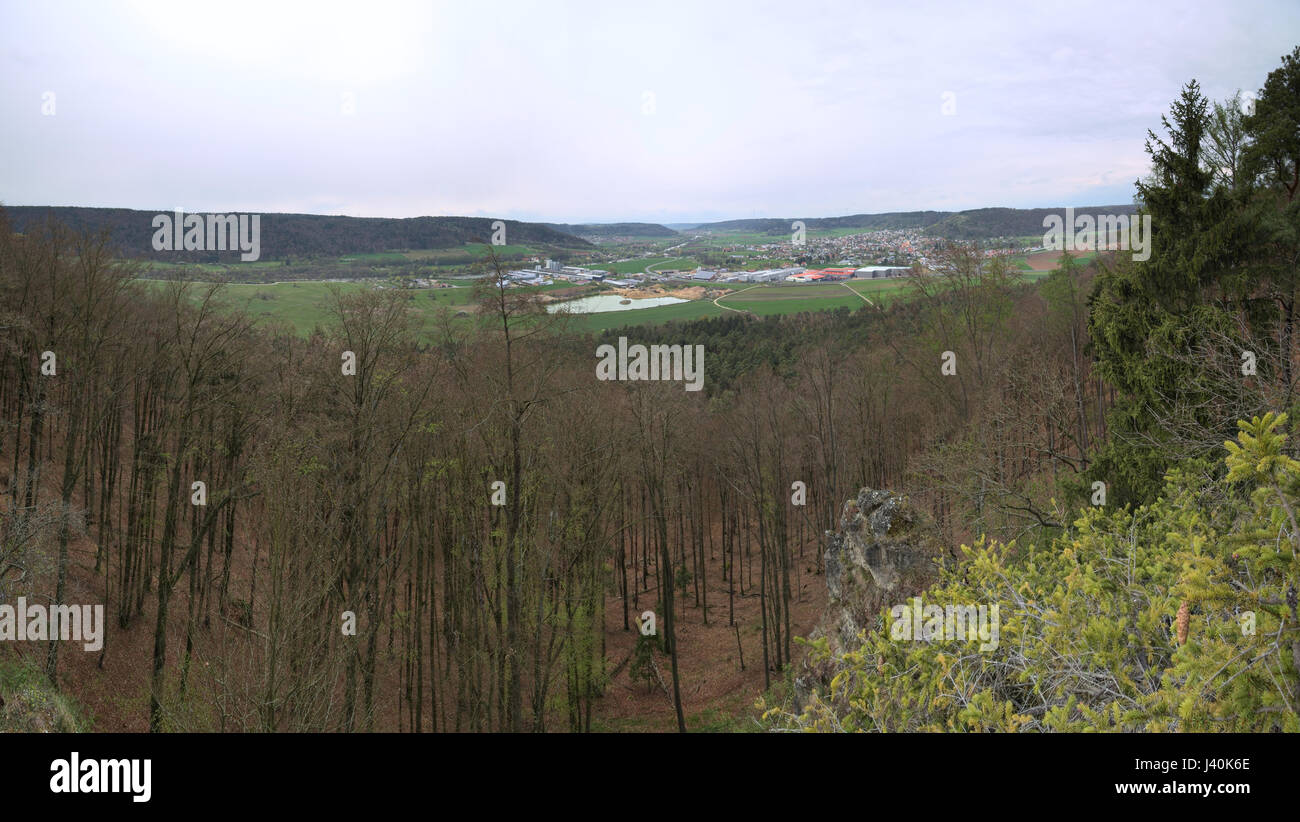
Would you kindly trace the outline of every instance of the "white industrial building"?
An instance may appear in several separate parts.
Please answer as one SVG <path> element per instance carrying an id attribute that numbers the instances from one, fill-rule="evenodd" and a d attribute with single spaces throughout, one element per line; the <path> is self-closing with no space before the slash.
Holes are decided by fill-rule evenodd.
<path id="1" fill-rule="evenodd" d="M 539 264 L 530 270 L 520 270 L 509 272 L 511 278 L 523 281 L 529 279 L 526 274 L 540 279 L 546 275 L 558 276 L 572 280 L 589 281 L 598 282 L 603 280 L 609 272 L 602 270 L 587 269 L 574 266 L 565 266 L 553 260 L 547 259 L 544 266 Z"/>
<path id="2" fill-rule="evenodd" d="M 790 268 L 761 270 L 750 272 L 746 272 L 736 275 L 733 279 L 742 282 L 777 282 L 782 281 L 791 276 L 802 273 L 805 269 L 801 267 L 792 267 Z"/>
<path id="3" fill-rule="evenodd" d="M 772 270 L 766 273 L 764 277 L 755 279 L 756 282 L 775 282 L 782 281 L 792 276 L 804 273 L 806 269 L 800 266 Z"/>
<path id="4" fill-rule="evenodd" d="M 544 276 L 542 270 L 513 270 L 506 273 L 507 278 L 515 282 L 523 284 L 533 285 L 550 284 L 550 279 Z"/>
<path id="5" fill-rule="evenodd" d="M 854 276 L 858 278 L 868 279 L 898 277 L 905 276 L 910 272 L 910 267 L 894 266 L 867 266 L 855 269 Z"/>

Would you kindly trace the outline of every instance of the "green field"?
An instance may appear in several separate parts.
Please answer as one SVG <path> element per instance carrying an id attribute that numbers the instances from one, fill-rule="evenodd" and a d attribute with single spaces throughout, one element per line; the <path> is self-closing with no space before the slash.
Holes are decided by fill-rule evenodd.
<path id="1" fill-rule="evenodd" d="M 685 234 L 679 237 L 652 235 L 627 235 L 619 237 L 617 243 L 605 237 L 598 237 L 592 242 L 599 246 L 612 246 L 636 244 L 658 246 L 665 246 L 674 245 L 687 238 Z"/>
<path id="2" fill-rule="evenodd" d="M 284 267 L 284 262 L 280 260 L 257 260 L 259 261 L 232 263 L 175 263 L 150 261 L 145 265 L 144 272 L 155 276 L 167 277 L 188 269 L 197 269 L 209 274 L 216 274 L 239 266 L 240 270 L 266 272 L 273 277 L 275 270 Z"/>
<path id="3" fill-rule="evenodd" d="M 489 249 L 493 250 L 498 256 L 533 253 L 536 251 L 532 247 L 521 245 L 503 245 L 492 247 L 486 244 L 476 243 L 472 243 L 464 245 L 463 250 L 480 257 L 487 258 Z"/>
<path id="4" fill-rule="evenodd" d="M 701 234 L 697 238 L 688 232 L 691 239 L 691 245 L 708 246 L 753 245 L 789 242 L 792 236 L 792 232 L 783 232 L 775 234 L 769 234 L 758 232 L 717 232 Z"/>
<path id="5" fill-rule="evenodd" d="M 550 252 L 543 248 L 521 245 L 504 245 L 492 247 L 482 243 L 468 243 L 458 247 L 450 248 L 351 253 L 337 257 L 311 257 L 226 263 L 195 263 L 149 262 L 145 270 L 150 276 L 191 278 L 196 271 L 218 279 L 256 279 L 276 280 L 280 269 L 285 271 L 284 279 L 306 279 L 357 276 L 357 268 L 367 268 L 377 277 L 390 268 L 416 269 L 423 276 L 436 275 L 440 268 L 461 268 L 489 260 L 489 249 L 495 252 L 506 266 L 515 267 L 531 256 L 546 257 Z"/>
<path id="6" fill-rule="evenodd" d="M 601 263 L 595 267 L 618 274 L 640 273 L 647 264 L 663 258 L 644 258 L 624 261 Z"/>
<path id="7" fill-rule="evenodd" d="M 672 269 L 695 268 L 696 264 L 693 259 L 678 257 L 663 257 L 659 256 L 609 263 L 596 264 L 592 267 L 607 270 L 620 274 L 644 273 L 649 267 Z"/>
<path id="8" fill-rule="evenodd" d="M 870 299 L 878 305 L 884 305 L 906 292 L 910 287 L 906 278 L 888 278 L 890 279 L 866 280 L 853 280 L 848 283 L 849 287 Z"/>
<path id="9" fill-rule="evenodd" d="M 687 257 L 670 257 L 666 258 L 662 258 L 657 262 L 653 262 L 651 272 L 662 269 L 667 270 L 680 270 L 693 269 L 697 267 L 697 263 L 693 258 Z"/>
<path id="10" fill-rule="evenodd" d="M 268 284 L 228 284 L 223 286 L 221 299 L 231 306 L 246 311 L 255 318 L 266 322 L 281 321 L 289 323 L 298 333 L 307 334 L 319 325 L 328 324 L 333 288 L 344 294 L 360 292 L 375 287 L 373 282 L 330 283 L 326 282 L 296 282 Z M 412 306 L 422 309 L 442 305 L 454 308 L 470 302 L 472 289 L 468 286 L 436 289 L 412 289 L 403 293 L 410 295 Z M 435 316 L 435 311 L 422 311 L 426 327 L 430 326 Z M 159 281 L 145 281 L 150 288 L 164 288 L 164 283 Z M 192 294 L 196 299 L 202 292 L 203 284 L 195 284 Z"/>
<path id="11" fill-rule="evenodd" d="M 845 308 L 853 310 L 868 306 L 864 296 L 879 308 L 906 294 L 909 285 L 905 279 L 876 280 L 854 280 L 842 283 L 752 285 L 741 283 L 713 283 L 710 288 L 730 292 L 718 298 L 717 306 L 711 298 L 639 310 L 573 315 L 569 321 L 572 329 L 593 332 L 614 328 L 725 315 L 735 310 L 762 316 Z M 385 280 L 346 283 L 304 282 L 261 284 L 230 284 L 223 287 L 223 299 L 232 307 L 242 309 L 260 320 L 286 322 L 302 335 L 329 323 L 333 289 L 346 294 L 374 288 Z M 473 289 L 467 283 L 448 288 L 402 290 L 426 331 L 432 331 L 440 306 L 456 311 L 473 301 Z M 537 289 L 544 292 L 575 288 L 571 283 L 557 283 Z M 1022 273 L 1024 281 L 1036 281 L 1046 276 L 1046 272 Z M 164 288 L 163 281 L 143 281 L 151 288 Z M 589 293 L 598 293 L 603 288 L 595 287 Z M 201 289 L 195 288 L 193 294 L 197 297 Z"/>
<path id="12" fill-rule="evenodd" d="M 781 314 L 833 309 L 843 307 L 853 309 L 867 305 L 864 300 L 854 295 L 846 288 L 837 284 L 807 284 L 803 285 L 763 285 L 738 291 L 719 300 L 720 304 L 730 308 L 760 315 Z"/>
<path id="13" fill-rule="evenodd" d="M 399 252 L 380 252 L 376 253 L 361 253 L 348 255 L 339 258 L 339 262 L 353 262 L 369 264 L 402 264 L 407 262 L 411 259 L 407 254 Z"/>

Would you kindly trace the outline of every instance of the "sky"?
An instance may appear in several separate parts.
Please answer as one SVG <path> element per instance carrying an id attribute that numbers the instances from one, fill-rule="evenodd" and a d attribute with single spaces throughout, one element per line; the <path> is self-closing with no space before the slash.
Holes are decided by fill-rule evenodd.
<path id="1" fill-rule="evenodd" d="M 1300 41 L 1300 2 L 1221 2 L 779 2 L 407 2 L 81 2 L 0 0 L 0 204 L 120 207 L 160 211 L 285 212 L 394 217 L 457 215 L 559 222 L 689 222 L 756 217 L 810 217 L 911 210 L 1128 204 L 1148 164 L 1143 141 L 1187 81 L 1195 78 L 1212 100 L 1256 89 Z"/>

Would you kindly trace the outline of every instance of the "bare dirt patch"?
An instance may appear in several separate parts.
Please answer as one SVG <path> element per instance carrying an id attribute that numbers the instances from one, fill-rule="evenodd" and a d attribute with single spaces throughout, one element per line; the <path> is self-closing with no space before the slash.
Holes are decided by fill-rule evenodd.
<path id="1" fill-rule="evenodd" d="M 658 285 L 648 285 L 635 288 L 614 289 L 613 293 L 629 299 L 640 299 L 660 297 L 673 297 L 688 300 L 696 300 L 708 296 L 708 289 L 702 286 L 679 288 L 668 288 Z"/>
<path id="2" fill-rule="evenodd" d="M 1063 252 L 1057 251 L 1047 251 L 1031 254 L 1026 256 L 1026 262 L 1034 271 L 1054 271 L 1057 267 Z M 1077 258 L 1085 252 L 1071 252 L 1071 256 Z"/>

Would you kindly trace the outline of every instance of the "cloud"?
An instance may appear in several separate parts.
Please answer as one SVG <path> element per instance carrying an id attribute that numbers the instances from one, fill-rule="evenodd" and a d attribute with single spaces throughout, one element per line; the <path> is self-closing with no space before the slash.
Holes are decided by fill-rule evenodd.
<path id="1" fill-rule="evenodd" d="M 260 211 L 281 210 L 383 216 L 467 214 L 563 221 L 688 220 L 736 216 L 811 216 L 874 211 L 1127 202 L 1146 163 L 1143 141 L 1186 81 L 1195 77 L 1215 100 L 1259 85 L 1298 38 L 1300 9 L 1281 1 L 1243 10 L 1229 4 L 1178 5 L 1178 18 L 1196 25 L 1170 26 L 1172 4 L 1096 4 L 1014 4 L 996 13 L 948 4 L 679 4 L 365 3 L 86 4 L 57 2 L 10 5 L 0 39 L 0 195 L 7 203 Z M 44 93 L 55 93 L 56 114 L 41 113 Z"/>

